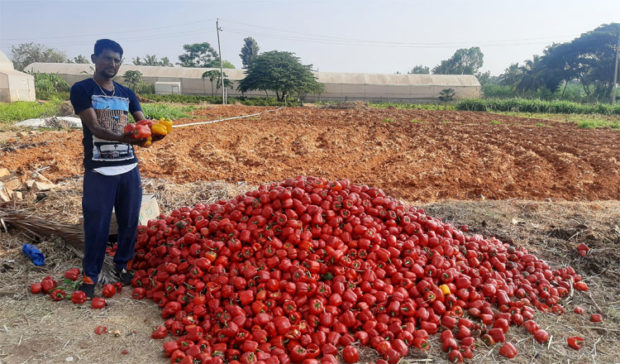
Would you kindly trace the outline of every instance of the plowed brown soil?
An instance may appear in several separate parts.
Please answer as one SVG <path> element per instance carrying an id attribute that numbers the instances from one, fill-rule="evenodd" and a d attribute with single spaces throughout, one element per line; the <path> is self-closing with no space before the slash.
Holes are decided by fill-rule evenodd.
<path id="1" fill-rule="evenodd" d="M 253 184 L 280 180 L 298 175 L 314 175 L 331 179 L 348 178 L 354 182 L 378 186 L 391 195 L 406 200 L 433 201 L 451 199 L 505 199 L 514 198 L 540 200 L 547 198 L 574 201 L 620 199 L 620 132 L 607 129 L 590 130 L 578 128 L 575 124 L 513 117 L 488 113 L 453 111 L 431 111 L 388 109 L 323 109 L 306 107 L 281 109 L 254 117 L 175 129 L 169 137 L 150 148 L 138 150 L 143 176 L 169 179 L 177 183 L 204 180 L 244 181 Z M 12 171 L 26 172 L 46 167 L 45 175 L 55 180 L 82 174 L 81 131 L 64 131 L 27 136 L 5 146 L 0 153 L 1 165 Z M 274 108 L 235 106 L 208 106 L 197 111 L 193 119 L 179 120 L 179 124 L 261 112 Z"/>

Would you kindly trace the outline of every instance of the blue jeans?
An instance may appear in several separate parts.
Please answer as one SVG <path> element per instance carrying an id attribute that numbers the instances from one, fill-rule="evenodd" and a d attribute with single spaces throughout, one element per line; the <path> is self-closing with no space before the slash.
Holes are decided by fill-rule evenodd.
<path id="1" fill-rule="evenodd" d="M 85 240 L 84 245 L 83 272 L 95 285 L 102 268 L 108 243 L 110 222 L 113 207 L 115 211 L 118 225 L 118 244 L 116 253 L 113 260 L 116 269 L 123 269 L 133 257 L 142 195 L 141 181 L 138 166 L 130 171 L 116 176 L 106 176 L 90 170 L 86 171 L 84 176 L 82 206 L 83 211 Z"/>

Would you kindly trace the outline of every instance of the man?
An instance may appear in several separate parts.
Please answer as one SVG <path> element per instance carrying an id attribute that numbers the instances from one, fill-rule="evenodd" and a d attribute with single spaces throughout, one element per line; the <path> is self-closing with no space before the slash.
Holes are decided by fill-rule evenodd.
<path id="1" fill-rule="evenodd" d="M 142 194 L 141 181 L 133 145 L 146 142 L 123 134 L 123 130 L 128 122 L 128 112 L 137 121 L 145 119 L 138 99 L 133 91 L 113 81 L 118 72 L 122 62 L 123 50 L 119 44 L 109 39 L 100 39 L 95 43 L 94 52 L 91 56 L 95 69 L 93 77 L 76 83 L 71 87 L 70 98 L 76 114 L 80 116 L 83 125 L 84 167 L 83 195 L 82 202 L 85 240 L 83 264 L 83 282 L 79 289 L 85 292 L 88 297 L 92 298 L 104 261 L 108 240 L 111 215 L 114 207 L 118 224 L 118 248 L 114 257 L 114 276 L 124 284 L 129 284 L 134 275 L 125 268 L 133 256 Z"/>

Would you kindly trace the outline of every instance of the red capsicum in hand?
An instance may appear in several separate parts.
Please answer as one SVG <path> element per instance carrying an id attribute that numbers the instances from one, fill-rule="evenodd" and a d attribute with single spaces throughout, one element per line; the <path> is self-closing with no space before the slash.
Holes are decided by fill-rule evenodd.
<path id="1" fill-rule="evenodd" d="M 144 123 L 139 123 L 133 124 L 128 124 L 124 127 L 123 132 L 127 135 L 134 139 L 145 139 L 151 136 L 151 131 L 149 126 Z"/>

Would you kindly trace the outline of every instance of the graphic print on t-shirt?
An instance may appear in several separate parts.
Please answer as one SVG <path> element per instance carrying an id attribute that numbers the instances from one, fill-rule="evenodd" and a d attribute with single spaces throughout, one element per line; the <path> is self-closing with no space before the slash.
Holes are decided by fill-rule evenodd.
<path id="1" fill-rule="evenodd" d="M 97 116 L 97 119 L 100 126 L 116 134 L 122 133 L 124 128 L 127 124 L 129 104 L 129 99 L 120 97 L 110 96 L 92 95 L 92 104 Z M 93 161 L 116 161 L 129 160 L 134 158 L 133 150 L 131 145 L 102 139 L 98 138 L 93 135 Z"/>

